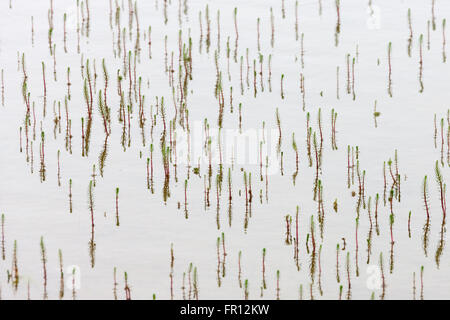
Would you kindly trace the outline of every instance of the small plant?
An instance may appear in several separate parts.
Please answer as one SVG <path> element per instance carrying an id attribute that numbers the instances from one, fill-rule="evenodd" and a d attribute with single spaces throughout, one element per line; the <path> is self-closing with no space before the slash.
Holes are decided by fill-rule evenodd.
<path id="1" fill-rule="evenodd" d="M 63 257 L 61 249 L 58 249 L 59 266 L 60 266 L 59 270 L 60 276 L 60 281 L 59 298 L 60 300 L 63 299 L 64 295 L 65 284 L 64 279 Z"/>

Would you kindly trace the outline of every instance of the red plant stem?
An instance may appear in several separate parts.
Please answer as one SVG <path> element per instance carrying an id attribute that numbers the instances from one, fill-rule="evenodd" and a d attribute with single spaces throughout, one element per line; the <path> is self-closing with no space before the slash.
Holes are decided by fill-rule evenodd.
<path id="1" fill-rule="evenodd" d="M 107 138 L 109 135 L 107 124 L 107 121 L 106 114 L 104 115 L 102 114 L 103 121 L 105 133 Z M 105 104 L 105 108 L 107 108 L 106 106 Z"/>
<path id="2" fill-rule="evenodd" d="M 128 285 L 125 286 L 126 300 L 131 300 L 130 287 L 129 289 Z"/>
<path id="3" fill-rule="evenodd" d="M 390 224 L 390 228 L 391 242 L 392 246 L 394 244 L 393 233 L 393 228 L 392 224 Z"/>
<path id="4" fill-rule="evenodd" d="M 311 240 L 313 248 L 312 249 L 312 254 L 313 258 L 315 256 L 316 246 L 315 241 L 314 232 L 311 232 Z"/>
<path id="5" fill-rule="evenodd" d="M 21 153 L 23 148 L 22 145 L 22 127 L 19 129 L 21 129 L 20 132 L 20 151 Z"/>
<path id="6" fill-rule="evenodd" d="M 337 14 L 337 24 L 340 25 L 340 6 L 338 5 L 336 6 Z M 335 3 L 338 4 L 338 2 Z"/>
<path id="7" fill-rule="evenodd" d="M 398 185 L 397 180 L 398 179 L 394 177 L 391 166 L 389 169 L 389 170 L 391 177 L 393 181 L 392 187 L 396 185 Z"/>
<path id="8" fill-rule="evenodd" d="M 92 119 L 92 108 L 93 104 L 92 87 L 91 82 L 90 75 L 88 75 L 88 81 L 89 89 L 90 99 L 88 109 L 88 113 L 89 121 L 93 120 Z"/>
<path id="9" fill-rule="evenodd" d="M 150 160 L 151 164 L 151 181 L 153 181 L 153 152 L 151 152 L 151 162 Z"/>
<path id="10" fill-rule="evenodd" d="M 172 301 L 174 297 L 173 290 L 173 267 L 174 261 L 173 248 L 171 248 L 171 265 L 170 282 L 170 289 L 171 295 L 171 299 Z M 190 281 L 190 277 L 189 275 L 189 279 Z"/>
<path id="11" fill-rule="evenodd" d="M 316 168 L 315 183 L 314 192 L 315 192 L 314 196 L 316 196 L 318 183 L 319 167 L 319 161 L 317 147 L 315 146 L 315 152 Z"/>
<path id="12" fill-rule="evenodd" d="M 128 73 L 129 79 L 129 97 L 130 103 L 131 105 L 132 97 L 131 99 L 132 83 L 131 66 L 131 55 L 129 55 L 128 64 L 128 71 L 129 75 Z M 131 51 L 130 52 L 131 54 Z"/>
<path id="13" fill-rule="evenodd" d="M 239 255 L 238 258 L 238 277 L 240 281 L 241 278 L 242 269 L 241 266 L 241 255 Z M 240 286 L 241 288 L 241 284 L 240 282 Z"/>

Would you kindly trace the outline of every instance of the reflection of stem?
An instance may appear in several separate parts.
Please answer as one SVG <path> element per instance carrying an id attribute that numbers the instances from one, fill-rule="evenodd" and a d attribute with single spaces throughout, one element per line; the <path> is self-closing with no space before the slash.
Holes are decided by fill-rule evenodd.
<path id="1" fill-rule="evenodd" d="M 340 16 L 340 0 L 336 0 L 335 2 L 337 15 L 337 19 L 335 35 L 335 46 L 337 47 L 339 43 L 340 25 L 341 25 Z"/>
<path id="2" fill-rule="evenodd" d="M 347 296 L 347 300 L 350 300 L 351 298 L 351 285 L 350 268 L 350 252 L 347 252 L 346 267 L 347 271 L 348 287 Z"/>
<path id="3" fill-rule="evenodd" d="M 384 300 L 385 294 L 385 289 L 386 287 L 385 282 L 385 278 L 383 266 L 383 256 L 381 251 L 380 254 L 379 262 L 381 274 L 382 286 L 382 292 L 379 299 Z"/>
<path id="4" fill-rule="evenodd" d="M 424 296 L 423 289 L 423 274 L 424 268 L 425 267 L 421 266 L 421 276 L 420 274 L 421 280 L 421 290 L 420 297 L 422 301 L 424 297 L 422 296 Z"/>
<path id="5" fill-rule="evenodd" d="M 45 246 L 42 235 L 41 237 L 40 243 L 41 251 L 41 257 L 43 265 L 43 278 L 44 284 L 43 282 L 44 289 L 43 298 L 45 301 L 48 297 L 47 292 L 47 268 L 46 263 L 47 261 L 46 252 Z"/>

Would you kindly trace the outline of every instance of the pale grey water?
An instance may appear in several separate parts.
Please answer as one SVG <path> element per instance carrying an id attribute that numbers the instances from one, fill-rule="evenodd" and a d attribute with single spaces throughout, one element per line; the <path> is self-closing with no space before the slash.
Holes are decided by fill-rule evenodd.
<path id="1" fill-rule="evenodd" d="M 259 181 L 259 167 L 250 163 L 236 164 L 233 171 L 233 225 L 229 228 L 227 217 L 227 185 L 225 179 L 221 199 L 221 231 L 216 228 L 215 175 L 211 192 L 211 207 L 205 212 L 203 205 L 203 180 L 191 173 L 188 190 L 189 220 L 183 217 L 185 162 L 178 167 L 178 184 L 171 179 L 171 196 L 164 206 L 162 199 L 163 172 L 159 147 L 160 116 L 155 129 L 155 195 L 146 189 L 146 159 L 149 155 L 149 145 L 142 146 L 136 113 L 132 120 L 132 146 L 124 153 L 120 142 L 121 126 L 117 120 L 118 101 L 116 71 L 123 68 L 122 58 L 115 59 L 112 50 L 113 39 L 109 26 L 109 1 L 90 1 L 91 25 L 89 38 L 81 37 L 81 53 L 98 67 L 97 89 L 103 89 L 100 59 L 105 58 L 111 82 L 108 91 L 108 102 L 112 109 L 112 129 L 104 177 L 98 177 L 94 190 L 97 251 L 95 268 L 91 269 L 89 260 L 90 216 L 87 201 L 87 192 L 93 163 L 98 167 L 98 156 L 103 146 L 104 133 L 95 95 L 93 131 L 89 158 L 81 158 L 81 117 L 86 114 L 80 70 L 81 55 L 76 52 L 76 28 L 68 24 L 68 54 L 63 51 L 63 13 L 68 12 L 68 22 L 76 21 L 76 1 L 55 1 L 53 40 L 56 44 L 57 82 L 53 82 L 53 62 L 48 49 L 48 1 L 13 0 L 11 10 L 6 0 L 1 4 L 0 35 L 0 65 L 5 75 L 5 107 L 0 107 L 0 132 L 2 152 L 0 159 L 0 212 L 5 214 L 6 261 L 0 261 L 2 299 L 26 299 L 28 278 L 33 300 L 42 298 L 42 267 L 38 242 L 43 235 L 47 250 L 49 299 L 57 299 L 59 287 L 58 248 L 62 249 L 65 266 L 79 265 L 81 276 L 77 299 L 113 299 L 113 268 L 117 266 L 119 298 L 124 298 L 123 271 L 128 272 L 132 299 L 170 298 L 170 244 L 174 245 L 175 258 L 174 277 L 175 298 L 181 299 L 182 276 L 192 262 L 198 269 L 200 299 L 244 298 L 244 294 L 238 283 L 238 252 L 242 250 L 242 278 L 249 280 L 250 298 L 260 298 L 262 248 L 267 248 L 266 267 L 267 288 L 263 298 L 274 299 L 276 292 L 276 269 L 280 271 L 281 299 L 298 299 L 299 284 L 303 284 L 304 297 L 309 298 L 309 259 L 305 245 L 311 214 L 316 216 L 317 204 L 311 199 L 315 170 L 308 167 L 306 152 L 306 112 L 302 111 L 300 84 L 300 41 L 295 41 L 295 1 L 285 1 L 286 19 L 281 18 L 281 1 L 188 1 L 188 20 L 182 15 L 183 38 L 186 42 L 189 27 L 193 42 L 193 79 L 188 97 L 189 119 L 193 127 L 207 117 L 212 129 L 217 126 L 218 104 L 214 96 L 215 71 L 214 52 L 217 47 L 217 10 L 220 9 L 221 39 L 220 65 L 223 73 L 225 101 L 224 128 L 238 128 L 238 104 L 242 103 L 243 130 L 260 130 L 263 122 L 277 135 L 275 111 L 278 107 L 283 131 L 284 176 L 278 170 L 269 176 L 269 203 L 259 204 L 259 189 L 265 190 L 265 182 Z M 402 179 L 401 203 L 394 202 L 395 269 L 389 274 L 389 207 L 379 206 L 380 237 L 374 235 L 371 265 L 378 265 L 379 252 L 383 252 L 387 286 L 386 298 L 412 299 L 412 276 L 416 273 L 417 298 L 420 290 L 420 266 L 424 266 L 424 298 L 447 299 L 450 279 L 448 275 L 449 255 L 445 247 L 439 270 L 434 261 L 441 219 L 438 189 L 434 177 L 434 162 L 440 159 L 440 149 L 434 149 L 433 115 L 445 119 L 448 107 L 449 65 L 442 63 L 442 20 L 450 10 L 450 3 L 438 0 L 435 7 L 437 31 L 431 31 L 430 47 L 427 51 L 427 20 L 431 19 L 431 1 L 371 1 L 379 10 L 379 28 L 369 29 L 367 1 L 341 1 L 341 29 L 339 45 L 335 48 L 336 11 L 334 1 L 322 1 L 322 16 L 317 1 L 299 1 L 299 33 L 304 33 L 306 109 L 311 115 L 311 125 L 317 129 L 317 110 L 321 107 L 324 136 L 323 167 L 321 176 L 326 219 L 321 260 L 323 296 L 319 295 L 316 276 L 314 298 L 338 299 L 339 289 L 335 274 L 336 245 L 345 236 L 351 259 L 352 298 L 368 299 L 374 290 L 378 299 L 381 291 L 367 286 L 366 243 L 369 222 L 366 209 L 361 211 L 359 234 L 359 278 L 355 274 L 355 199 L 347 188 L 347 145 L 359 146 L 361 168 L 366 171 L 366 197 L 383 192 L 383 162 L 393 158 L 397 148 Z M 168 25 L 164 24 L 163 1 L 137 2 L 141 35 L 141 60 L 136 72 L 142 76 L 147 115 L 157 96 L 166 98 L 167 120 L 173 116 L 172 90 L 164 71 L 164 36 L 168 35 L 168 52 L 175 51 L 174 62 L 178 61 L 178 2 L 173 0 L 168 10 Z M 17 52 L 25 54 L 31 100 L 35 102 L 37 119 L 42 119 L 42 60 L 46 65 L 47 95 L 47 117 L 41 122 L 46 132 L 46 155 L 47 181 L 39 182 L 39 121 L 34 146 L 34 175 L 19 148 L 19 127 L 23 125 L 25 106 L 21 95 L 22 73 L 17 70 Z M 239 67 L 233 60 L 235 35 L 233 12 L 238 7 L 239 46 L 238 57 L 243 56 L 245 73 L 245 48 L 249 48 L 250 61 L 257 59 L 256 18 L 261 17 L 261 51 L 264 56 L 265 91 L 254 98 L 251 72 L 250 89 L 240 94 Z M 73 155 L 64 150 L 64 119 L 61 134 L 53 138 L 53 100 L 64 102 L 67 65 L 71 68 L 72 98 L 69 104 L 73 138 Z M 300 208 L 300 252 L 301 270 L 297 272 L 293 259 L 293 246 L 284 245 L 285 214 L 294 216 L 297 204 Z M 428 175 L 432 225 L 428 257 L 424 257 L 421 238 L 425 215 L 422 196 L 423 176 Z M 253 208 L 248 230 L 244 232 L 245 197 L 237 194 L 244 184 L 240 167 L 252 172 Z M 204 9 L 207 3 L 210 9 L 211 29 L 211 47 L 208 55 L 204 44 L 200 55 L 198 12 L 202 10 L 204 39 L 205 35 Z M 227 253 L 226 276 L 218 289 L 216 239 L 225 232 Z M 355 56 L 357 44 L 359 53 L 355 71 L 356 100 L 346 93 L 346 55 Z M 6 271 L 11 269 L 13 240 L 18 241 L 18 259 L 21 278 L 18 293 L 7 282 Z M 387 94 L 387 45 L 392 42 L 393 99 Z M 419 94 L 419 36 L 424 35 L 424 92 Z M 407 55 L 407 9 L 412 8 L 414 38 L 411 59 Z M 330 111 L 337 110 L 337 152 L 331 149 Z M 295 170 L 295 155 L 291 145 L 293 131 L 299 148 L 300 164 L 296 185 L 292 184 L 292 174 Z M 120 187 L 120 228 L 115 226 L 115 187 Z M 232 83 L 227 78 L 226 39 L 230 36 Z M 152 59 L 148 60 L 148 47 L 143 37 L 150 24 L 152 28 Z M 270 47 L 270 6 L 275 16 L 275 47 Z M 346 295 L 345 254 L 343 250 L 340 256 L 341 282 Z M 272 93 L 267 91 L 267 62 L 272 53 Z M 68 213 L 68 178 L 73 180 L 73 214 Z M 56 155 L 60 149 L 62 186 L 57 186 Z M 126 0 L 120 23 L 128 29 L 128 4 Z M 340 66 L 340 100 L 336 99 L 336 66 Z M 234 114 L 229 113 L 229 86 L 233 86 Z M 373 107 L 375 99 L 379 113 L 378 128 L 374 128 Z M 280 75 L 285 74 L 284 84 L 285 100 L 280 99 Z M 35 44 L 31 45 L 31 16 L 34 16 Z M 407 221 L 411 210 L 412 239 L 408 238 Z M 445 180 L 449 172 L 447 165 L 440 168 Z M 130 42 L 127 33 L 127 50 L 133 50 L 134 41 Z M 333 201 L 338 198 L 338 213 L 333 212 Z M 146 124 L 147 143 L 150 135 L 149 119 Z M 206 163 L 201 164 L 202 175 L 206 173 Z"/>

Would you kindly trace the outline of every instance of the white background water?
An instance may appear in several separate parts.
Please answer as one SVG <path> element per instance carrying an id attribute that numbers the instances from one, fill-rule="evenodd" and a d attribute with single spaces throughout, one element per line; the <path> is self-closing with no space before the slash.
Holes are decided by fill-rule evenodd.
<path id="1" fill-rule="evenodd" d="M 260 182 L 258 167 L 247 163 L 236 164 L 233 173 L 233 225 L 228 227 L 226 182 L 221 200 L 221 231 L 216 228 L 215 182 L 211 192 L 211 207 L 205 212 L 203 205 L 203 179 L 191 174 L 188 190 L 189 219 L 185 220 L 183 209 L 177 209 L 177 201 L 184 202 L 185 167 L 180 165 L 178 184 L 171 180 L 171 196 L 165 206 L 162 199 L 163 174 L 159 145 L 155 142 L 155 195 L 146 188 L 146 160 L 150 146 L 143 147 L 134 114 L 131 148 L 124 152 L 120 143 L 121 127 L 116 118 L 118 107 L 116 71 L 123 66 L 122 59 L 115 59 L 112 51 L 113 35 L 109 27 L 109 1 L 90 1 L 91 23 L 90 36 L 81 38 L 81 54 L 97 63 L 97 89 L 103 88 L 100 59 L 105 58 L 111 81 L 107 98 L 112 109 L 112 134 L 103 178 L 98 177 L 94 190 L 96 231 L 96 264 L 93 270 L 89 262 L 90 216 L 87 201 L 87 188 L 104 141 L 102 122 L 96 107 L 89 158 L 81 158 L 81 117 L 86 115 L 80 70 L 81 55 L 76 52 L 76 28 L 68 24 L 67 37 L 68 54 L 63 51 L 63 13 L 69 13 L 68 21 L 76 21 L 76 1 L 54 1 L 54 40 L 56 44 L 57 82 L 53 80 L 53 61 L 48 48 L 48 1 L 13 0 L 11 10 L 7 0 L 0 3 L 0 65 L 5 75 L 5 106 L 0 108 L 0 212 L 5 214 L 6 261 L 0 261 L 0 283 L 3 299 L 26 299 L 26 281 L 30 281 L 31 299 L 42 299 L 42 267 L 39 242 L 43 235 L 47 251 L 49 299 L 57 299 L 59 287 L 58 248 L 62 249 L 65 266 L 79 265 L 81 276 L 77 299 L 113 299 L 113 267 L 118 269 L 119 298 L 124 298 L 123 271 L 128 272 L 132 299 L 170 298 L 170 246 L 173 242 L 175 256 L 174 279 L 175 298 L 181 299 L 182 276 L 191 261 L 198 269 L 200 299 L 243 299 L 244 294 L 238 283 L 238 251 L 242 250 L 242 278 L 249 280 L 250 299 L 260 298 L 262 248 L 267 248 L 266 267 L 267 288 L 263 298 L 273 299 L 276 295 L 276 270 L 280 270 L 281 299 L 298 299 L 299 285 L 303 283 L 304 297 L 309 298 L 309 259 L 305 246 L 310 216 L 315 215 L 317 204 L 311 199 L 315 170 L 308 167 L 306 152 L 306 114 L 303 110 L 299 86 L 301 46 L 295 38 L 295 2 L 286 0 L 286 19 L 281 17 L 281 1 L 188 1 L 188 22 L 183 15 L 183 36 L 190 31 L 193 42 L 193 77 L 188 98 L 190 123 L 207 119 L 213 128 L 217 122 L 218 104 L 214 96 L 215 72 L 214 51 L 217 47 L 216 10 L 220 9 L 221 39 L 220 69 L 226 74 L 226 40 L 229 35 L 233 55 L 235 37 L 233 10 L 238 7 L 239 44 L 238 59 L 249 48 L 250 60 L 257 59 L 256 18 L 261 17 L 261 51 L 264 56 L 264 73 L 267 78 L 267 55 L 272 54 L 272 93 L 267 90 L 253 98 L 252 84 L 242 97 L 239 90 L 239 65 L 231 61 L 232 83 L 224 76 L 226 102 L 224 128 L 238 128 L 237 105 L 242 102 L 243 130 L 259 130 L 264 120 L 268 129 L 276 129 L 275 110 L 279 109 L 283 133 L 284 177 L 278 172 L 269 176 L 269 202 L 259 203 L 259 189 L 265 190 L 264 182 Z M 431 1 L 371 1 L 379 16 L 379 25 L 371 28 L 367 1 L 341 0 L 341 29 L 339 45 L 335 48 L 336 11 L 334 1 L 323 0 L 320 16 L 318 1 L 298 0 L 299 32 L 304 33 L 306 108 L 316 129 L 317 110 L 321 107 L 324 132 L 323 170 L 325 228 L 321 261 L 323 298 L 315 287 L 315 298 L 337 299 L 340 293 L 335 274 L 336 244 L 344 237 L 351 255 L 352 298 L 368 299 L 374 290 L 377 298 L 381 292 L 367 286 L 366 243 L 369 222 L 366 210 L 361 213 L 359 233 L 359 278 L 355 274 L 355 199 L 350 195 L 358 186 L 347 189 L 347 145 L 359 146 L 361 168 L 366 171 L 366 197 L 383 192 L 383 162 L 393 158 L 397 148 L 402 182 L 402 200 L 394 205 L 395 266 L 393 275 L 389 273 L 389 207 L 379 206 L 380 237 L 374 235 L 371 265 L 378 265 L 379 252 L 383 252 L 387 287 L 386 299 L 411 299 L 413 272 L 419 289 L 420 266 L 424 265 L 424 298 L 448 298 L 450 279 L 447 270 L 450 262 L 448 250 L 444 250 L 439 270 L 433 260 L 442 216 L 434 173 L 435 161 L 440 159 L 440 150 L 434 148 L 434 114 L 445 119 L 449 105 L 450 66 L 442 61 L 442 21 L 450 11 L 450 2 L 437 0 L 435 9 L 437 30 L 430 33 L 430 51 L 426 47 L 427 21 L 431 19 Z M 148 47 L 142 38 L 141 62 L 136 68 L 142 77 L 147 114 L 156 97 L 165 96 L 169 120 L 173 115 L 171 92 L 164 69 L 164 36 L 168 36 L 168 51 L 178 51 L 178 2 L 173 0 L 168 12 L 168 25 L 164 24 L 162 1 L 137 1 L 141 36 L 152 25 L 152 59 L 148 60 Z M 19 127 L 24 125 L 25 108 L 21 93 L 22 75 L 17 62 L 17 52 L 25 54 L 31 100 L 35 102 L 37 118 L 42 119 L 43 96 L 41 62 L 46 64 L 47 96 L 47 116 L 42 123 L 46 136 L 47 181 L 39 181 L 39 139 L 34 144 L 35 173 L 31 174 L 24 152 L 19 152 Z M 71 68 L 72 98 L 69 105 L 72 121 L 73 155 L 64 150 L 64 120 L 61 135 L 53 137 L 53 100 L 64 102 L 67 66 Z M 300 208 L 300 252 L 301 270 L 297 272 L 293 259 L 293 247 L 284 245 L 285 214 L 294 216 L 297 204 Z M 422 179 L 428 175 L 432 224 L 429 257 L 424 257 L 421 238 L 425 215 L 422 196 Z M 252 172 L 254 200 L 248 231 L 244 232 L 245 197 L 237 195 L 243 184 L 241 167 Z M 212 44 L 208 55 L 204 44 L 200 55 L 198 14 L 208 4 L 210 8 Z M 227 273 L 218 289 L 216 278 L 217 261 L 216 238 L 225 232 L 227 253 Z M 345 92 L 346 55 L 356 56 L 356 45 L 359 53 L 355 71 L 356 101 Z M 18 292 L 14 293 L 6 275 L 11 268 L 13 240 L 18 242 L 18 259 L 21 278 Z M 424 34 L 424 93 L 419 93 L 419 34 Z M 387 44 L 392 41 L 392 67 L 393 99 L 387 93 Z M 414 35 L 411 59 L 407 54 L 407 9 L 411 7 Z M 296 185 L 292 184 L 292 174 L 295 170 L 295 155 L 290 142 L 294 131 L 300 154 L 300 167 Z M 330 111 L 337 110 L 337 152 L 331 149 Z M 275 47 L 270 47 L 270 6 L 275 16 Z M 120 227 L 115 226 L 115 187 L 120 187 L 119 207 Z M 346 293 L 345 253 L 340 254 L 341 282 Z M 61 151 L 62 187 L 57 184 L 57 149 Z M 69 215 L 68 178 L 73 180 L 73 213 Z M 233 86 L 235 113 L 229 114 L 229 85 Z M 340 100 L 336 98 L 336 66 L 340 66 Z M 280 99 L 280 74 L 284 74 L 285 100 Z M 128 2 L 120 21 L 128 29 Z M 377 99 L 378 127 L 374 128 L 373 107 Z M 412 238 L 408 237 L 407 222 L 411 210 Z M 31 15 L 34 19 L 34 48 L 31 42 Z M 158 116 L 157 142 L 162 124 Z M 331 206 L 338 199 L 338 214 Z M 441 170 L 445 179 L 448 169 L 446 165 Z M 202 164 L 202 175 L 206 173 L 206 164 Z M 134 44 L 127 41 L 127 51 Z"/>

